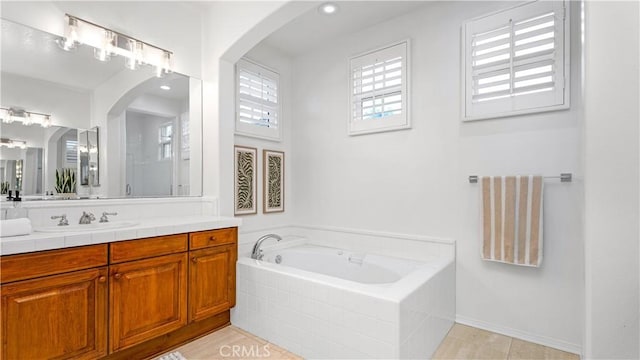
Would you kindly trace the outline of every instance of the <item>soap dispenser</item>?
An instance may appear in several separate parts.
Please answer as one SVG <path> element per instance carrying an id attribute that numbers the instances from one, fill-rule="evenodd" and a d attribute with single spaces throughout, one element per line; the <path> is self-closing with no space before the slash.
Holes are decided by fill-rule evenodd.
<path id="1" fill-rule="evenodd" d="M 22 207 L 22 200 L 19 194 L 19 190 L 15 190 L 15 196 L 12 200 L 13 206 L 6 210 L 6 219 L 12 219 L 27 218 L 28 216 L 27 211 L 28 210 Z"/>

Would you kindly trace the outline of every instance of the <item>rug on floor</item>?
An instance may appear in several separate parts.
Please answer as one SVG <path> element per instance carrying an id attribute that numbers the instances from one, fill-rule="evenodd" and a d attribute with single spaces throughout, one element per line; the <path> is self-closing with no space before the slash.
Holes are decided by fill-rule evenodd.
<path id="1" fill-rule="evenodd" d="M 188 360 L 178 351 L 173 351 L 175 352 L 168 353 L 156 359 L 159 360 Z"/>

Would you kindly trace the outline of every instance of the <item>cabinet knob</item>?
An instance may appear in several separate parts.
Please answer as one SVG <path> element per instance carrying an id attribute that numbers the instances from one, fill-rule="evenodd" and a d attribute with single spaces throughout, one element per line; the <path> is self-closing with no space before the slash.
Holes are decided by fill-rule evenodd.
<path id="1" fill-rule="evenodd" d="M 209 239 L 210 242 L 216 241 L 216 237 L 214 236 L 210 236 Z"/>
<path id="2" fill-rule="evenodd" d="M 197 258 L 195 257 L 193 257 L 191 258 L 192 262 L 197 263 Z"/>
<path id="3" fill-rule="evenodd" d="M 122 275 L 123 274 L 117 273 L 115 275 L 114 273 L 114 278 L 116 279 L 120 279 Z"/>
<path id="4" fill-rule="evenodd" d="M 100 283 L 104 283 L 106 281 L 106 277 L 104 276 L 100 276 L 98 279 L 98 280 Z"/>

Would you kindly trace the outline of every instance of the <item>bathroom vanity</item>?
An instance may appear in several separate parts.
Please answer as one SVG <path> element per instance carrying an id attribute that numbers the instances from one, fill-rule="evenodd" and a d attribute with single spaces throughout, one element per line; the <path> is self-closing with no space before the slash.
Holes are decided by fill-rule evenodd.
<path id="1" fill-rule="evenodd" d="M 149 357 L 227 325 L 230 320 L 229 309 L 235 305 L 235 266 L 237 255 L 237 226 L 183 233 L 1 256 L 0 260 L 1 274 L 2 324 L 1 329 L 2 359 L 68 358 L 81 359 L 136 359 Z"/>

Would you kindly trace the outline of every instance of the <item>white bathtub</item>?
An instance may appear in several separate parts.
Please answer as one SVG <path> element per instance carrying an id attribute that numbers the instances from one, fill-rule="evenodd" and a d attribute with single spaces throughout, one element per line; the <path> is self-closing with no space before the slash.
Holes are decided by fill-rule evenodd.
<path id="1" fill-rule="evenodd" d="M 262 262 L 246 257 L 240 257 L 237 264 L 237 305 L 232 314 L 232 320 L 235 325 L 306 358 L 403 358 L 410 359 L 430 357 L 453 324 L 455 309 L 455 270 L 452 256 L 434 256 L 425 261 L 408 260 L 314 245 L 300 244 L 294 246 L 266 251 Z M 275 263 L 279 255 L 280 264 Z"/>

